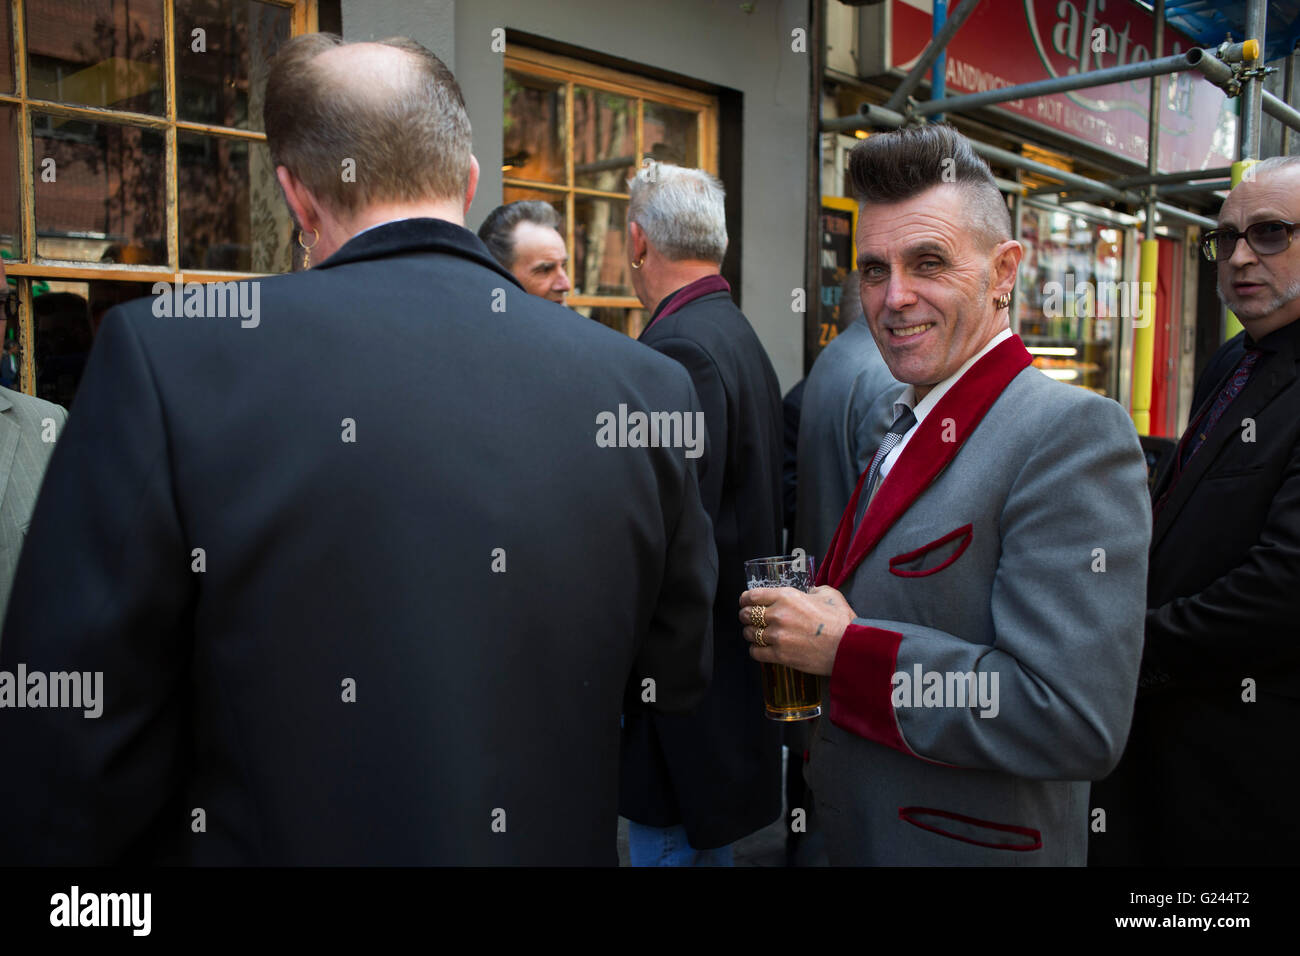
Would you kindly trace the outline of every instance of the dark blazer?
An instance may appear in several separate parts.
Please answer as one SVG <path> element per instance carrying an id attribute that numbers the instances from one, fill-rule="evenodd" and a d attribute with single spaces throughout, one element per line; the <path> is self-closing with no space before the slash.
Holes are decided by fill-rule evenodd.
<path id="1" fill-rule="evenodd" d="M 1294 739 L 1300 727 L 1300 643 L 1295 639 L 1300 602 L 1300 329 L 1299 320 L 1262 338 L 1257 346 L 1264 352 L 1250 379 L 1176 482 L 1172 482 L 1172 459 L 1155 486 L 1156 499 L 1169 492 L 1153 527 L 1143 670 L 1128 747 L 1115 773 L 1094 788 L 1093 806 L 1107 810 L 1107 831 L 1093 833 L 1090 861 L 1103 864 L 1214 864 L 1293 863 L 1300 852 L 1300 838 L 1287 797 L 1300 789 L 1300 762 L 1294 759 Z M 1217 397 L 1247 343 L 1234 338 L 1212 360 L 1222 377 L 1202 392 L 1205 404 Z"/>
<path id="2" fill-rule="evenodd" d="M 147 299 L 114 309 L 106 317 L 35 512 L 0 650 L 2 669 L 103 671 L 104 714 L 97 720 L 69 710 L 0 710 L 0 763 L 24 785 L 0 788 L 0 860 L 92 865 L 132 860 L 214 864 L 616 864 L 618 717 L 647 674 L 657 682 L 657 707 L 684 711 L 699 701 L 709 676 L 716 561 L 694 465 L 681 449 L 598 446 L 597 416 L 628 407 L 690 411 L 699 404 L 680 366 L 571 311 L 525 293 L 469 230 L 437 219 L 408 219 L 363 232 L 311 271 L 260 280 L 260 323 L 246 329 L 237 318 L 156 318 Z M 335 369 L 345 353 L 358 373 L 341 382 Z"/>
<path id="3" fill-rule="evenodd" d="M 776 374 L 751 325 L 724 290 L 703 296 L 647 327 L 639 340 L 687 367 L 704 409 L 708 439 L 700 470 L 702 498 L 713 524 L 719 572 L 714 618 L 713 681 L 701 706 L 689 716 L 628 713 L 624 732 L 620 812 L 631 820 L 653 826 L 685 825 L 691 845 L 698 849 L 721 847 L 772 822 L 781 812 L 781 726 L 764 715 L 760 666 L 750 658 L 739 620 L 739 596 L 745 589 L 743 561 L 780 553 L 782 519 L 782 405 Z"/>

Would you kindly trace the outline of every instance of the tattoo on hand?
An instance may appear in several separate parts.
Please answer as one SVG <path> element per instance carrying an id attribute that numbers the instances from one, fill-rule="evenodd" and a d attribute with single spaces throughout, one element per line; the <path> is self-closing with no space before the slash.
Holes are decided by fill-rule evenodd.
<path id="1" fill-rule="evenodd" d="M 822 632 L 824 625 L 823 623 L 819 623 L 815 636 L 819 636 Z"/>

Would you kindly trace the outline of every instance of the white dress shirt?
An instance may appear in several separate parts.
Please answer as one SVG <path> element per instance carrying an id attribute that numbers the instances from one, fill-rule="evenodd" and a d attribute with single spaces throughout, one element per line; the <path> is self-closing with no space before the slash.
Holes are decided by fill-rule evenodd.
<path id="1" fill-rule="evenodd" d="M 881 464 L 878 488 L 888 474 L 906 446 L 928 414 L 959 379 L 981 358 L 1001 343 L 1013 335 L 1012 329 L 1008 328 L 994 336 L 980 351 L 970 358 L 951 376 L 932 388 L 922 400 L 917 401 L 915 388 L 909 384 L 893 406 L 894 420 L 906 408 L 911 408 L 917 421 L 890 452 Z"/>

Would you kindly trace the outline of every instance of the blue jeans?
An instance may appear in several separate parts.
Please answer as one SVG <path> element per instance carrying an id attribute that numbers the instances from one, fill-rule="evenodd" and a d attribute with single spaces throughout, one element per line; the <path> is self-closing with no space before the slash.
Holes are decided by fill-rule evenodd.
<path id="1" fill-rule="evenodd" d="M 653 827 L 629 821 L 629 849 L 630 865 L 634 867 L 663 866 L 683 867 L 690 866 L 718 866 L 729 867 L 733 865 L 732 844 L 715 849 L 697 850 L 690 846 L 684 826 L 678 825 L 666 828 Z"/>

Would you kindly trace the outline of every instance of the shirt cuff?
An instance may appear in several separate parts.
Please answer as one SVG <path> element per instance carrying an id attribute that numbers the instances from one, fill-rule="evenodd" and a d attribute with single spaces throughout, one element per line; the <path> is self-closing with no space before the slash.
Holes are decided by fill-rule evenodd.
<path id="1" fill-rule="evenodd" d="M 829 683 L 830 719 L 835 725 L 854 734 L 906 753 L 912 754 L 900 732 L 892 702 L 893 676 L 897 669 L 897 654 L 903 637 L 902 633 L 850 623 L 842 637 L 837 650 Z"/>

